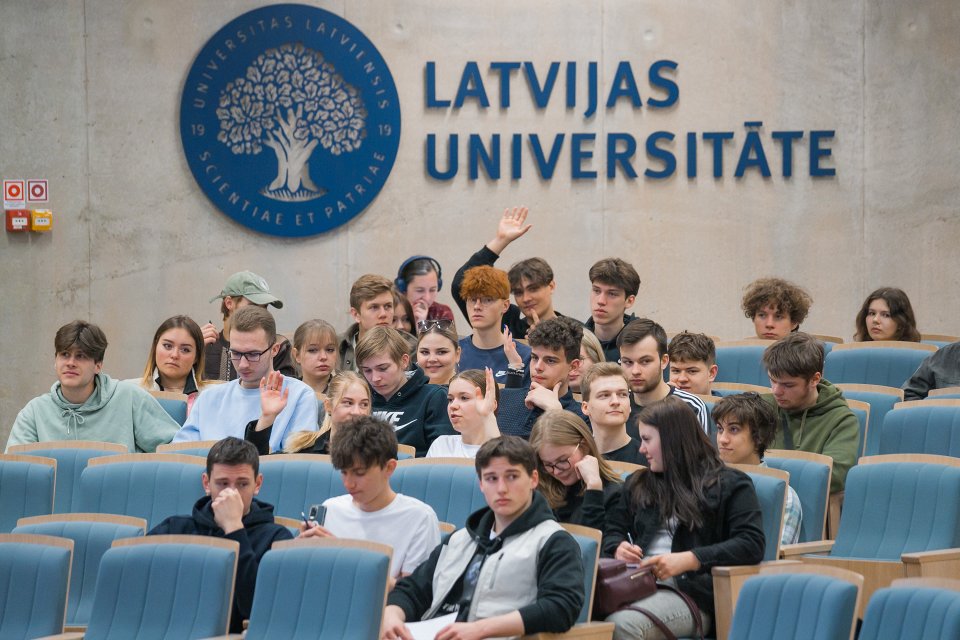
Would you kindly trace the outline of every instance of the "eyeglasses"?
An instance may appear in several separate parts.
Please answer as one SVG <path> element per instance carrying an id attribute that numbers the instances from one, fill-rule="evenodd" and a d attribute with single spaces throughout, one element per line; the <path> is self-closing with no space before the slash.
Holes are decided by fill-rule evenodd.
<path id="1" fill-rule="evenodd" d="M 239 363 L 242 358 L 246 358 L 250 364 L 259 362 L 262 356 L 269 351 L 270 351 L 273 345 L 272 344 L 262 351 L 240 352 L 232 350 L 228 350 L 229 357 L 231 361 Z"/>
<path id="2" fill-rule="evenodd" d="M 545 469 L 552 474 L 557 471 L 566 471 L 570 469 L 572 465 L 570 459 L 571 455 L 563 458 L 559 459 L 552 463 L 541 461 Z M 577 449 L 579 450 L 580 445 L 583 444 L 582 438 L 577 445 Z"/>
<path id="3" fill-rule="evenodd" d="M 417 328 L 418 334 L 426 333 L 434 329 L 441 331 L 446 331 L 453 325 L 453 321 L 446 319 L 435 319 L 433 320 L 421 321 L 417 323 Z"/>
<path id="4" fill-rule="evenodd" d="M 493 304 L 498 300 L 497 298 L 484 296 L 484 297 L 475 296 L 473 297 L 467 298 L 466 302 L 470 305 L 476 305 L 478 304 L 483 307 L 487 307 Z"/>

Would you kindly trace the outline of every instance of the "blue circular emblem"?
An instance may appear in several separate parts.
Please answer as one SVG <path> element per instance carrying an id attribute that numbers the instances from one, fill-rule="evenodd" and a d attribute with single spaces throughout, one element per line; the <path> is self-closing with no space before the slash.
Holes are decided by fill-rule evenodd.
<path id="1" fill-rule="evenodd" d="M 319 8 L 294 4 L 277 4 L 250 11 L 227 24 L 208 41 L 194 61 L 185 83 L 180 106 L 181 138 L 188 164 L 199 186 L 216 207 L 237 222 L 262 233 L 300 238 L 321 233 L 343 224 L 360 214 L 374 199 L 388 178 L 397 154 L 401 120 L 397 90 L 389 70 L 378 50 L 357 28 L 339 16 Z"/>

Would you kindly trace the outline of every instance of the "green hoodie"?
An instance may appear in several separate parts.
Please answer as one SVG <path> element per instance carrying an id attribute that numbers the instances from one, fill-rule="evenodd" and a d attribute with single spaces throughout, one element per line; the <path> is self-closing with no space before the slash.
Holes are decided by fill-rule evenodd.
<path id="1" fill-rule="evenodd" d="M 826 380 L 822 380 L 817 384 L 818 396 L 814 405 L 803 410 L 787 411 L 779 408 L 772 394 L 765 394 L 764 398 L 777 409 L 778 425 L 773 448 L 787 449 L 783 432 L 788 426 L 792 437 L 793 449 L 830 456 L 834 460 L 831 483 L 831 493 L 843 491 L 848 470 L 856 463 L 859 440 L 859 423 L 857 417 L 849 408 L 839 389 Z"/>
<path id="2" fill-rule="evenodd" d="M 132 452 L 153 452 L 158 445 L 170 442 L 179 426 L 147 391 L 133 384 L 112 379 L 107 374 L 97 373 L 95 380 L 94 392 L 82 405 L 71 404 L 62 395 L 59 381 L 52 386 L 50 393 L 34 398 L 19 412 L 12 429 L 7 445 L 63 440 L 80 440 L 118 443 L 127 447 Z"/>

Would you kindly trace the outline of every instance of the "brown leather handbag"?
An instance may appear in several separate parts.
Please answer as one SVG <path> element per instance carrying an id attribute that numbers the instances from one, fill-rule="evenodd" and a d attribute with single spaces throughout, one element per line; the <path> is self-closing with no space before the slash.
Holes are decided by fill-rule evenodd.
<path id="1" fill-rule="evenodd" d="M 657 593 L 658 588 L 668 590 L 676 594 L 684 600 L 691 612 L 695 627 L 695 637 L 703 638 L 702 620 L 697 606 L 687 594 L 668 585 L 658 583 L 650 570 L 629 566 L 622 560 L 607 558 L 600 558 L 598 566 L 593 611 L 593 619 L 604 619 L 616 611 L 629 609 L 645 615 L 661 632 L 667 640 L 677 640 L 676 636 L 661 619 L 648 610 L 633 604 Z"/>

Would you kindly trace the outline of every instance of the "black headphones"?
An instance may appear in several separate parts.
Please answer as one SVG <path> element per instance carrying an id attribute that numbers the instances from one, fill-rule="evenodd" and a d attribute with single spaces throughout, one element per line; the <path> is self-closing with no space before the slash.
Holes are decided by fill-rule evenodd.
<path id="1" fill-rule="evenodd" d="M 402 263 L 398 270 L 398 274 L 394 282 L 396 287 L 400 293 L 405 293 L 409 284 L 403 275 L 406 268 L 412 263 L 418 260 L 426 260 L 433 264 L 436 271 L 438 280 L 438 291 L 442 289 L 442 269 L 438 261 L 429 256 L 421 255 L 416 255 L 409 258 Z"/>

